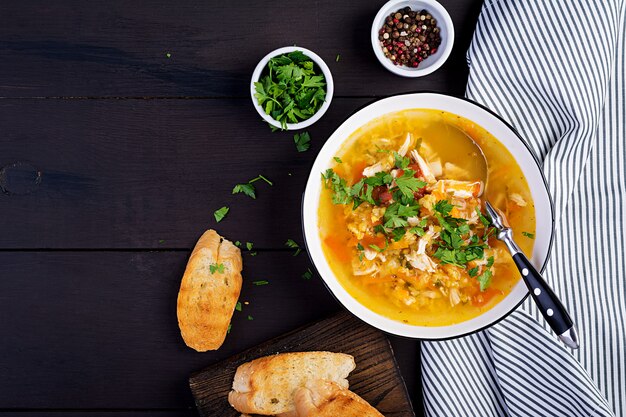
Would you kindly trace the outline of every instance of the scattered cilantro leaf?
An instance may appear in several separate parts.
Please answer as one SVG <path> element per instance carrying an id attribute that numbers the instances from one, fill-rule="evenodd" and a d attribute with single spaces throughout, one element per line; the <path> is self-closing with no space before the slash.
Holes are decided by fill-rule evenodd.
<path id="1" fill-rule="evenodd" d="M 269 281 L 265 280 L 258 280 L 260 281 L 255 281 L 254 280 L 253 285 L 257 286 L 261 286 L 269 284 Z"/>
<path id="2" fill-rule="evenodd" d="M 342 162 L 341 158 L 335 156 L 335 157 L 332 158 L 338 163 L 342 163 Z"/>
<path id="3" fill-rule="evenodd" d="M 235 310 L 241 312 L 242 310 L 242 306 L 241 302 L 237 301 L 239 302 L 236 303 Z"/>
<path id="4" fill-rule="evenodd" d="M 340 58 L 340 54 L 337 54 L 335 60 L 337 62 L 339 62 Z"/>
<path id="5" fill-rule="evenodd" d="M 230 324 L 228 325 L 227 334 L 230 334 L 232 328 L 232 324 Z"/>
<path id="6" fill-rule="evenodd" d="M 311 138 L 309 133 L 305 131 L 305 132 L 300 133 L 296 133 L 293 138 L 298 152 L 304 152 L 308 150 L 310 146 L 310 142 Z"/>
<path id="7" fill-rule="evenodd" d="M 250 315 L 248 315 L 247 318 L 247 320 L 251 321 L 255 319 Z"/>
<path id="8" fill-rule="evenodd" d="M 225 268 L 224 264 L 220 263 L 221 264 L 215 264 L 215 263 L 209 265 L 210 273 L 213 274 L 216 272 L 220 273 L 224 273 Z"/>
<path id="9" fill-rule="evenodd" d="M 245 184 L 238 184 L 233 188 L 232 193 L 233 194 L 243 193 L 244 194 L 254 199 L 256 199 L 255 189 L 254 185 L 250 184 L 251 183 L 247 183 Z"/>
<path id="10" fill-rule="evenodd" d="M 292 239 L 288 239 L 284 245 L 290 248 L 296 249 L 293 255 L 294 256 L 296 256 L 300 254 L 302 250 L 297 242 L 296 242 Z"/>
<path id="11" fill-rule="evenodd" d="M 474 277 L 478 274 L 479 268 L 480 267 L 474 267 L 469 270 L 468 273 L 470 277 Z"/>
<path id="12" fill-rule="evenodd" d="M 218 223 L 222 221 L 229 211 L 229 207 L 225 206 L 215 211 L 214 214 L 215 219 Z"/>
<path id="13" fill-rule="evenodd" d="M 302 278 L 306 280 L 310 280 L 313 276 L 313 273 L 311 269 L 309 267 L 302 276 Z"/>
<path id="14" fill-rule="evenodd" d="M 526 232 L 522 232 L 522 235 L 529 238 L 530 239 L 534 239 L 535 237 L 536 236 L 532 233 Z"/>
<path id="15" fill-rule="evenodd" d="M 249 181 L 248 183 L 251 184 L 257 181 L 262 180 L 271 186 L 273 186 L 273 183 L 263 175 L 258 175 L 257 177 Z"/>

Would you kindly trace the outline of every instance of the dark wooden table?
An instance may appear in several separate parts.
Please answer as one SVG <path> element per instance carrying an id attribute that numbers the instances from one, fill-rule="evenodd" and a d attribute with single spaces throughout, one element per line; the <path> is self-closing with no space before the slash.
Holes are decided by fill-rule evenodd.
<path id="1" fill-rule="evenodd" d="M 462 96 L 467 76 L 465 57 L 480 7 L 480 0 L 442 0 L 454 20 L 457 36 L 451 57 L 441 70 L 422 79 L 403 79 L 387 72 L 375 59 L 369 43 L 370 22 L 383 1 L 275 0 L 233 2 L 208 0 L 134 2 L 111 0 L 101 2 L 4 0 L 0 4 L 0 170 L 0 346 L 0 412 L 20 416 L 188 416 L 196 414 L 186 378 L 193 371 L 341 308 L 316 277 L 308 282 L 300 277 L 310 265 L 306 255 L 295 256 L 283 246 L 288 237 L 301 242 L 300 199 L 309 167 L 325 139 L 353 111 L 378 98 L 403 92 L 433 90 Z M 220 351 L 200 354 L 185 347 L 177 328 L 175 302 L 181 276 L 190 250 L 201 233 L 211 226 L 233 240 L 253 241 L 259 255 L 244 254 L 245 281 L 241 299 L 251 302 L 234 319 L 231 334 Z M 328 113 L 310 129 L 313 144 L 308 152 L 297 153 L 290 132 L 271 133 L 252 107 L 248 92 L 250 75 L 258 60 L 273 48 L 294 44 L 314 50 L 329 64 L 335 81 L 335 95 Z M 418 342 L 391 338 L 418 415 L 421 410 Z M 273 187 L 260 186 L 257 200 L 230 193 L 233 185 L 262 174 L 275 181 Z M 216 226 L 212 212 L 225 204 L 232 208 L 228 218 Z M 270 280 L 270 285 L 254 287 L 252 280 Z"/>

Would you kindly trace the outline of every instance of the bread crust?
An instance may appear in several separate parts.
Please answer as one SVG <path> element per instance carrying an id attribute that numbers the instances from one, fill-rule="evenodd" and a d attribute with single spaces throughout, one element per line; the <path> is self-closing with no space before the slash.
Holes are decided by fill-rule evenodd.
<path id="1" fill-rule="evenodd" d="M 202 235 L 193 249 L 182 279 L 177 301 L 177 312 L 178 322 L 182 337 L 187 346 L 201 352 L 218 349 L 224 342 L 228 329 L 242 286 L 242 262 L 240 250 L 231 242 L 223 238 L 215 230 L 209 229 Z M 224 265 L 223 272 L 215 271 L 211 274 L 211 266 Z"/>
<path id="2" fill-rule="evenodd" d="M 238 411 L 245 414 L 252 414 L 273 415 L 293 412 L 295 408 L 293 395 L 297 389 L 305 386 L 309 382 L 320 378 L 333 381 L 339 386 L 348 387 L 347 375 L 356 367 L 353 357 L 347 354 L 328 352 L 293 352 L 263 357 L 241 365 L 237 369 L 233 383 L 233 389 L 229 394 L 228 401 Z"/>
<path id="3" fill-rule="evenodd" d="M 298 389 L 294 395 L 296 407 L 296 417 L 384 417 L 381 413 L 359 396 L 351 391 L 333 382 L 319 380 L 309 384 L 305 387 Z"/>

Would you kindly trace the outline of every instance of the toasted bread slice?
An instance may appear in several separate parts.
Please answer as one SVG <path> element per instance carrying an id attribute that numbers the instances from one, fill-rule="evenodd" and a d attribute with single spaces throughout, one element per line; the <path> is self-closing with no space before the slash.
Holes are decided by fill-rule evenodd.
<path id="1" fill-rule="evenodd" d="M 297 390 L 294 396 L 296 407 L 296 412 L 298 417 L 385 417 L 363 399 L 356 394 L 333 382 L 329 381 L 317 380 L 304 387 Z"/>
<path id="2" fill-rule="evenodd" d="M 229 401 L 232 406 L 241 413 L 271 415 L 291 412 L 295 409 L 294 398 L 295 391 L 299 388 L 306 386 L 307 382 L 319 379 L 323 379 L 335 382 L 339 386 L 348 388 L 347 376 L 356 366 L 353 357 L 347 354 L 327 352 L 297 352 L 286 353 L 260 358 L 244 364 L 238 367 L 233 383 L 232 390 L 229 394 Z"/>
<path id="3" fill-rule="evenodd" d="M 201 352 L 218 349 L 225 339 L 228 329 L 242 286 L 242 262 L 240 250 L 231 242 L 223 238 L 213 230 L 208 230 L 199 239 L 189 259 L 181 284 L 178 296 L 177 307 L 178 321 L 182 336 L 187 346 Z"/>

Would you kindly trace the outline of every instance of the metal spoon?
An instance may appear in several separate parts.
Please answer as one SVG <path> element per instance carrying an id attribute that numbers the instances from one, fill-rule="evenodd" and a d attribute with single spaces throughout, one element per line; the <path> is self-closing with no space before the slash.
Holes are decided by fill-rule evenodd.
<path id="1" fill-rule="evenodd" d="M 533 298 L 544 318 L 563 343 L 574 350 L 579 348 L 578 334 L 576 327 L 562 303 L 541 275 L 533 266 L 514 241 L 512 235 L 512 230 L 503 214 L 498 212 L 487 200 L 485 203 L 487 212 L 491 218 L 492 225 L 498 230 L 497 238 L 505 243 Z"/>
<path id="2" fill-rule="evenodd" d="M 486 209 L 491 219 L 493 225 L 498 231 L 497 238 L 505 243 L 529 290 L 531 295 L 546 321 L 564 344 L 573 349 L 579 349 L 579 339 L 576 327 L 562 303 L 541 275 L 533 266 L 514 241 L 512 235 L 512 230 L 509 226 L 505 216 L 485 200 Z M 481 148 L 472 138 L 468 136 L 476 148 L 475 156 L 483 160 L 484 171 L 480 169 L 483 183 L 483 196 L 486 192 L 488 176 L 487 162 Z"/>

